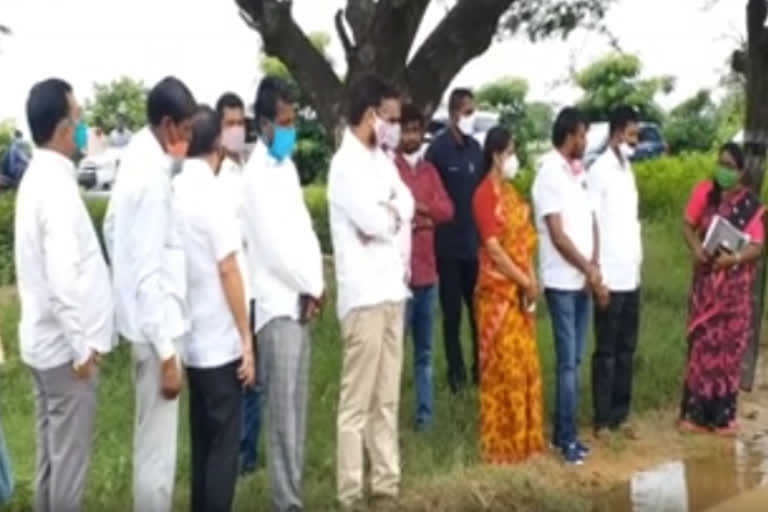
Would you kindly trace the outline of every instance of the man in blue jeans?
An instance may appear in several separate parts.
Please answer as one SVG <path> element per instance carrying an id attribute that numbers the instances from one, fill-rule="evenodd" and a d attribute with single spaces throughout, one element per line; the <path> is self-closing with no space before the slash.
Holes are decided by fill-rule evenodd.
<path id="1" fill-rule="evenodd" d="M 425 128 L 425 120 L 420 109 L 413 105 L 405 105 L 401 112 L 401 142 L 395 159 L 402 181 L 408 186 L 415 201 L 415 213 L 411 233 L 411 262 L 410 283 L 412 298 L 409 302 L 406 314 L 406 329 L 411 330 L 414 347 L 414 378 L 417 397 L 416 426 L 418 431 L 429 426 L 432 420 L 433 387 L 432 380 L 432 341 L 437 292 L 437 276 L 434 243 L 434 231 L 437 224 L 453 219 L 454 207 L 443 185 L 437 170 L 430 162 L 422 158 L 420 150 Z"/>
<path id="2" fill-rule="evenodd" d="M 255 386 L 243 389 L 243 420 L 240 447 L 240 473 L 245 476 L 255 472 L 258 464 L 258 447 L 261 428 L 262 396 L 262 389 L 258 371 L 257 370 Z M 250 300 L 250 325 L 254 341 L 256 341 L 255 326 L 255 301 Z M 254 354 L 257 354 L 257 346 L 254 342 Z"/>
<path id="3" fill-rule="evenodd" d="M 592 292 L 596 291 L 601 302 L 605 299 L 598 259 L 599 236 L 582 163 L 586 143 L 587 117 L 575 108 L 565 108 L 559 114 L 553 127 L 552 140 L 555 149 L 542 158 L 533 186 L 533 198 L 540 240 L 539 251 L 542 281 L 551 316 L 555 343 L 557 367 L 553 443 L 561 452 L 566 463 L 580 466 L 590 450 L 578 437 L 579 371 L 585 347 Z"/>

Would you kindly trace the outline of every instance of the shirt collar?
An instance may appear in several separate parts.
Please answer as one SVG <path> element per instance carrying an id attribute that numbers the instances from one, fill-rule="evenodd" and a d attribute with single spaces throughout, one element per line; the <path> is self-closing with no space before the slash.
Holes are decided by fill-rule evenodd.
<path id="1" fill-rule="evenodd" d="M 76 178 L 76 169 L 73 161 L 60 153 L 59 152 L 43 148 L 37 148 L 34 155 L 37 162 L 47 167 L 57 168 L 64 171 L 75 180 Z"/>
<path id="2" fill-rule="evenodd" d="M 199 158 L 191 158 L 184 161 L 183 172 L 186 173 L 192 173 L 192 175 L 209 177 L 213 179 L 215 176 L 213 170 L 207 162 Z"/>
<path id="3" fill-rule="evenodd" d="M 348 128 L 345 132 L 342 145 L 345 150 L 362 155 L 364 155 L 369 158 L 376 156 L 377 152 L 382 151 L 377 148 L 370 148 L 362 143 L 356 135 Z"/>

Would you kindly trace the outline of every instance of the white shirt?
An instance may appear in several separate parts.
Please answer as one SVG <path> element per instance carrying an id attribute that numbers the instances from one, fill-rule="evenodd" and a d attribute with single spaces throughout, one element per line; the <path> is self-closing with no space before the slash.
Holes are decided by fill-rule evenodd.
<path id="1" fill-rule="evenodd" d="M 347 131 L 339 149 L 332 159 L 328 181 L 328 195 L 331 230 L 338 287 L 338 313 L 341 320 L 353 309 L 389 302 L 403 301 L 410 296 L 408 283 L 410 264 L 410 228 L 414 210 L 414 202 L 410 191 L 400 178 L 394 162 L 380 149 L 371 149 L 363 145 L 352 132 Z M 396 210 L 397 216 L 389 208 Z"/>
<path id="2" fill-rule="evenodd" d="M 233 205 L 240 232 L 243 236 L 242 245 L 242 250 L 238 252 L 238 263 L 244 283 L 246 300 L 252 298 L 252 294 L 250 290 L 251 285 L 247 265 L 247 246 L 244 234 L 245 232 L 243 206 L 245 202 L 244 185 L 244 166 L 227 156 L 222 164 L 220 171 L 216 179 L 217 183 L 222 189 L 223 197 Z"/>
<path id="3" fill-rule="evenodd" d="M 19 328 L 19 335 L 22 361 L 35 369 L 44 370 L 72 363 L 79 365 L 87 361 L 93 349 L 102 354 L 112 349 L 114 337 L 114 309 L 108 270 L 90 217 L 81 198 L 75 176 L 75 167 L 70 160 L 55 152 L 39 149 L 35 153 L 19 187 L 16 202 L 14 251 L 22 313 Z"/>
<path id="4" fill-rule="evenodd" d="M 184 164 L 182 172 L 174 178 L 174 200 L 187 263 L 187 281 L 190 328 L 183 345 L 183 359 L 186 365 L 195 368 L 210 368 L 222 366 L 238 359 L 242 356 L 241 338 L 227 300 L 219 272 L 219 263 L 228 257 L 240 252 L 242 240 L 232 202 L 225 197 L 217 183 L 213 170 L 205 161 L 198 159 L 189 159 Z"/>
<path id="5" fill-rule="evenodd" d="M 144 128 L 132 140 L 124 152 L 119 173 L 111 197 L 104 223 L 105 240 L 112 264 L 118 332 L 132 342 L 153 344 L 160 358 L 166 360 L 175 354 L 174 342 L 188 330 L 186 315 L 186 274 L 184 253 L 173 209 L 171 177 L 172 160 L 167 156 L 149 128 Z"/>
<path id="6" fill-rule="evenodd" d="M 610 290 L 620 292 L 634 291 L 639 287 L 642 258 L 641 226 L 638 213 L 638 193 L 633 171 L 629 162 L 621 160 L 609 146 L 588 171 L 587 180 L 599 227 L 600 241 L 600 254 L 599 261 L 604 282 Z"/>
<path id="7" fill-rule="evenodd" d="M 564 232 L 584 258 L 590 260 L 593 255 L 594 244 L 593 229 L 594 216 L 585 173 L 574 175 L 569 164 L 558 151 L 554 150 L 542 157 L 534 182 L 532 192 L 536 218 L 536 223 L 540 238 L 539 253 L 541 280 L 545 288 L 564 291 L 575 291 L 583 289 L 586 284 L 586 278 L 582 272 L 567 261 L 553 244 L 545 219 L 548 215 L 559 214 L 561 219 Z"/>
<path id="8" fill-rule="evenodd" d="M 287 158 L 279 162 L 270 156 L 265 145 L 260 142 L 255 148 L 247 164 L 245 173 L 243 217 L 248 248 L 247 253 L 253 296 L 255 303 L 255 328 L 256 332 L 273 319 L 282 317 L 300 320 L 300 295 L 307 295 L 318 298 L 323 294 L 324 286 L 322 253 L 305 203 L 296 168 L 292 160 Z"/>

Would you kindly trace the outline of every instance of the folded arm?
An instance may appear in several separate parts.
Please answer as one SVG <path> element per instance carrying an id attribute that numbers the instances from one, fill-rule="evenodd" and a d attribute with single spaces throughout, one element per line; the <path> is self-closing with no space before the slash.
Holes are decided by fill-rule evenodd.
<path id="1" fill-rule="evenodd" d="M 329 190 L 329 201 L 341 210 L 361 234 L 367 237 L 388 240 L 392 239 L 396 234 L 399 222 L 396 214 L 400 213 L 399 208 L 407 205 L 399 205 L 393 202 L 382 202 L 372 193 L 370 184 L 366 180 L 364 174 L 357 169 L 350 169 L 343 164 L 335 163 L 336 168 L 332 170 L 334 179 Z M 400 222 L 404 221 L 401 216 Z"/>

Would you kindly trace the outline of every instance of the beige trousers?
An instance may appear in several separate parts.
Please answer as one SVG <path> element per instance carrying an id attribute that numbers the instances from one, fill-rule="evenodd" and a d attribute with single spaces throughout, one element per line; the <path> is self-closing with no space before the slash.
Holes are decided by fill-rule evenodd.
<path id="1" fill-rule="evenodd" d="M 340 398 L 337 422 L 337 490 L 339 502 L 344 506 L 349 506 L 363 497 L 364 449 L 368 451 L 371 467 L 371 489 L 374 494 L 393 496 L 398 494 L 400 471 L 398 436 L 398 413 L 403 356 L 404 302 L 388 303 L 353 310 L 341 322 L 344 348 Z"/>

